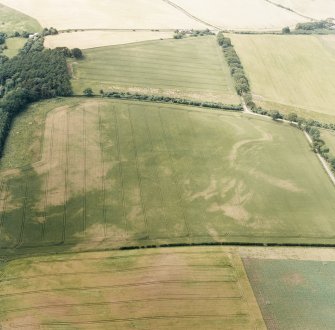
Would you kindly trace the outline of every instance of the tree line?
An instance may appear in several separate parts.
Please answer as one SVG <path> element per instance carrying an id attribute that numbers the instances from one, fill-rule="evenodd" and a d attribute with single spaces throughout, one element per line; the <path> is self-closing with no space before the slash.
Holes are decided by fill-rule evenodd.
<path id="1" fill-rule="evenodd" d="M 230 72 L 234 80 L 236 92 L 241 96 L 250 93 L 250 89 L 249 82 L 247 78 L 242 64 L 231 42 L 231 39 L 224 36 L 223 32 L 219 32 L 217 36 L 217 40 L 218 44 L 222 47 L 224 55 L 227 61 L 228 65 L 230 69 Z"/>
<path id="2" fill-rule="evenodd" d="M 222 110 L 242 111 L 243 107 L 240 105 L 227 104 L 215 102 L 205 101 L 199 101 L 182 98 L 171 97 L 167 96 L 157 95 L 152 95 L 136 93 L 125 92 L 117 91 L 109 91 L 105 92 L 102 90 L 100 90 L 100 95 L 103 97 L 119 99 L 123 99 L 145 101 L 151 102 L 170 103 L 194 106 L 210 108 Z M 89 97 L 94 96 L 93 90 L 90 88 L 86 88 L 83 92 L 84 95 Z"/>
<path id="3" fill-rule="evenodd" d="M 68 96 L 72 95 L 72 90 L 70 80 L 70 76 L 68 72 L 66 59 L 62 52 L 55 50 L 47 50 L 43 49 L 43 41 L 41 37 L 34 40 L 30 38 L 19 54 L 11 59 L 2 59 L 2 64 L 0 68 L 0 154 L 2 153 L 5 141 L 8 135 L 13 118 L 25 108 L 29 103 L 43 99 L 59 96 Z"/>

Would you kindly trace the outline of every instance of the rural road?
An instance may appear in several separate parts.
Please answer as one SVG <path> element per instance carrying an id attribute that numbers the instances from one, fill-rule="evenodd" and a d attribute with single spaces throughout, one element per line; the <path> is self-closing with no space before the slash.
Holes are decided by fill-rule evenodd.
<path id="1" fill-rule="evenodd" d="M 328 175 L 330 179 L 334 185 L 335 187 L 335 176 L 334 174 L 329 167 L 327 161 L 318 153 L 316 153 L 316 155 L 320 161 L 323 167 Z M 242 100 L 242 104 L 244 111 L 244 113 L 251 115 L 262 117 L 269 118 L 268 116 L 255 113 L 250 110 L 245 103 L 243 99 Z M 305 136 L 311 146 L 314 143 L 309 135 L 305 130 L 304 132 Z M 277 120 L 279 121 L 291 124 L 288 120 L 282 119 Z"/>

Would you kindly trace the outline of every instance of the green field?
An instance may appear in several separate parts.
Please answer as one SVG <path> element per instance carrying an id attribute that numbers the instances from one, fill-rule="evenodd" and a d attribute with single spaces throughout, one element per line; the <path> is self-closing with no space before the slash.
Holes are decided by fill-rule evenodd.
<path id="1" fill-rule="evenodd" d="M 14 33 L 15 31 L 20 32 L 26 31 L 29 32 L 39 32 L 43 29 L 38 22 L 34 19 L 20 12 L 13 9 L 0 4 L 0 31 L 10 34 Z"/>
<path id="2" fill-rule="evenodd" d="M 256 103 L 267 109 L 279 110 L 284 113 L 295 112 L 307 118 L 317 119 L 335 122 L 335 112 L 334 108 L 335 98 L 335 59 L 331 45 L 335 39 L 315 36 L 240 35 L 229 35 L 244 66 L 251 83 L 251 89 Z"/>
<path id="3" fill-rule="evenodd" d="M 105 91 L 114 90 L 137 92 L 144 94 L 155 94 L 192 99 L 196 99 L 235 104 L 239 105 L 240 101 L 236 94 L 229 70 L 222 53 L 213 36 L 176 40 L 171 39 L 147 42 L 143 42 L 125 45 L 96 48 L 84 51 L 85 60 L 75 62 L 73 66 L 74 76 L 73 87 L 76 94 L 81 94 L 85 88 L 90 87 L 98 94 L 101 88 Z"/>
<path id="4" fill-rule="evenodd" d="M 195 248 L 189 249 L 185 248 L 171 249 L 150 249 L 139 251 L 105 252 L 95 253 L 82 253 L 42 257 L 33 257 L 11 261 L 0 267 L 0 323 L 4 328 L 47 329 L 204 329 L 265 329 L 261 314 L 239 257 L 225 252 L 220 248 Z"/>
<path id="5" fill-rule="evenodd" d="M 38 103 L 18 118 L 13 125 L 3 160 L 0 189 L 1 237 L 3 252 L 13 248 L 24 252 L 27 247 L 69 246 L 75 249 L 115 247 L 127 245 L 188 242 L 283 242 L 334 243 L 335 225 L 333 221 L 335 190 L 315 155 L 311 150 L 302 132 L 288 125 L 235 113 L 175 106 L 96 99 L 84 101 L 75 98 Z M 30 152 L 39 155 L 30 164 L 25 161 Z M 41 142 L 33 145 L 26 135 L 34 131 L 33 140 Z M 51 109 L 54 103 L 54 109 L 47 114 L 41 108 Z"/>
<path id="6" fill-rule="evenodd" d="M 335 269 L 335 262 L 306 261 L 296 260 L 275 260 L 253 259 L 244 259 L 244 264 L 255 295 L 262 311 L 263 317 L 269 330 L 277 329 L 296 330 L 334 329 L 335 319 L 335 307 L 334 303 L 335 289 L 335 283 L 334 279 Z"/>
<path id="7" fill-rule="evenodd" d="M 325 142 L 328 148 L 330 149 L 330 153 L 335 156 L 335 132 L 333 131 L 325 130 L 321 130 L 321 137 Z"/>
<path id="8" fill-rule="evenodd" d="M 10 58 L 13 57 L 18 54 L 18 51 L 23 47 L 27 40 L 28 39 L 20 38 L 10 38 L 6 40 L 6 46 L 9 47 L 5 50 L 4 50 L 3 54 Z"/>

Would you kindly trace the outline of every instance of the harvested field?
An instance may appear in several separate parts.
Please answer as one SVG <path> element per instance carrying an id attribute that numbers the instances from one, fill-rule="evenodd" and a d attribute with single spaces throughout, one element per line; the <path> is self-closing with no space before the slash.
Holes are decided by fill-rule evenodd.
<path id="1" fill-rule="evenodd" d="M 205 1 L 201 0 L 173 0 L 171 1 L 167 1 L 177 5 L 196 17 L 221 29 L 244 30 L 263 30 L 280 29 L 285 26 L 293 26 L 299 22 L 304 21 L 304 19 L 298 15 L 273 5 L 263 0 L 209 0 Z"/>
<path id="2" fill-rule="evenodd" d="M 332 38 L 309 36 L 239 35 L 232 34 L 230 36 L 244 66 L 251 83 L 251 87 L 256 103 L 267 109 L 279 110 L 285 113 L 294 112 L 307 118 L 335 122 L 335 113 L 334 109 L 335 97 L 335 82 L 333 78 L 335 74 L 335 59 L 331 44 L 335 40 Z"/>
<path id="3" fill-rule="evenodd" d="M 173 32 L 145 31 L 80 31 L 76 32 L 63 33 L 52 36 L 48 36 L 45 38 L 44 47 L 52 49 L 58 47 L 62 47 L 86 49 L 114 45 L 125 44 L 143 41 L 155 40 L 173 38 Z"/>
<path id="4" fill-rule="evenodd" d="M 325 19 L 331 17 L 335 18 L 335 2 L 332 0 L 271 0 L 273 2 L 291 9 L 300 14 L 316 19 Z"/>
<path id="5" fill-rule="evenodd" d="M 31 32 L 39 32 L 43 29 L 38 22 L 34 19 L 18 11 L 0 4 L 0 28 L 1 32 L 4 32 L 12 35 L 15 31 L 20 32 L 26 31 Z M 3 0 L 1 3 L 5 3 Z"/>
<path id="6" fill-rule="evenodd" d="M 76 251 L 130 245 L 224 241 L 229 242 L 334 243 L 335 228 L 333 223 L 335 190 L 301 132 L 290 126 L 240 114 L 210 110 L 204 111 L 170 105 L 103 100 L 67 99 L 38 103 L 38 107 L 55 103 L 55 109 L 48 113 L 43 126 L 45 114 L 32 107 L 30 116 L 18 118 L 14 124 L 5 152 L 4 162 L 13 168 L 2 169 L 0 197 L 2 254 L 15 248 L 17 253 L 24 253 L 30 248 L 72 249 Z M 30 140 L 21 139 L 19 132 L 26 126 L 20 122 L 25 119 L 38 124 L 35 129 L 35 140 L 39 135 L 41 145 L 33 148 L 37 154 L 41 150 L 40 161 L 26 164 L 24 155 L 29 154 Z M 16 149 L 18 143 L 24 144 Z"/>
<path id="7" fill-rule="evenodd" d="M 263 317 L 269 330 L 276 329 L 285 329 L 296 330 L 304 329 L 308 330 L 321 329 L 333 329 L 335 321 L 335 308 L 334 304 L 335 288 L 335 283 L 334 279 L 335 271 L 335 262 L 284 260 L 244 259 L 244 264 L 255 295 L 262 311 Z"/>
<path id="8" fill-rule="evenodd" d="M 0 292 L 0 322 L 5 329 L 8 327 L 57 329 L 61 328 L 100 329 L 112 328 L 123 329 L 135 328 L 144 329 L 223 329 L 265 329 L 261 314 L 243 268 L 242 262 L 238 256 L 223 252 L 220 248 L 194 248 L 190 249 L 165 249 L 77 254 L 30 258 L 11 261 L 1 267 Z"/>
<path id="9" fill-rule="evenodd" d="M 233 82 L 228 67 L 221 50 L 217 44 L 214 36 L 191 38 L 179 40 L 164 40 L 117 46 L 105 47 L 84 51 L 85 59 L 73 63 L 74 78 L 72 82 L 75 94 L 82 94 L 85 88 L 91 87 L 97 95 L 100 89 L 105 91 L 112 90 L 117 90 L 142 93 L 143 94 L 154 94 L 191 99 L 219 102 L 231 104 L 239 104 L 240 100 L 235 91 Z"/>
<path id="10" fill-rule="evenodd" d="M 6 5 L 22 12 L 38 20 L 43 27 L 48 27 L 52 26 L 60 30 L 73 29 L 178 29 L 184 29 L 188 28 L 203 29 L 208 26 L 180 12 L 170 5 L 163 1 L 149 0 L 116 0 L 112 1 L 100 0 L 60 0 L 56 1 L 50 0 L 2 0 L 1 2 Z"/>

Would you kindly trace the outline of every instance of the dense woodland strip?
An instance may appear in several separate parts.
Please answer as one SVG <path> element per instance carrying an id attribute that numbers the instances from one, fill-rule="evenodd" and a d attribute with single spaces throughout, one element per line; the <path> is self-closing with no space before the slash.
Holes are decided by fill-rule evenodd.
<path id="1" fill-rule="evenodd" d="M 121 99 L 135 100 L 144 101 L 166 103 L 173 103 L 177 104 L 194 106 L 199 107 L 213 108 L 214 109 L 225 110 L 242 111 L 243 107 L 240 105 L 227 104 L 215 102 L 205 101 L 199 101 L 182 98 L 178 98 L 167 96 L 155 95 L 151 95 L 136 93 L 113 91 L 104 92 L 102 89 L 100 93 L 102 97 Z M 83 91 L 85 96 L 93 96 L 93 92 L 89 87 Z"/>
<path id="2" fill-rule="evenodd" d="M 11 59 L 1 56 L 0 67 L 0 156 L 3 151 L 5 141 L 9 132 L 12 120 L 19 113 L 31 102 L 58 96 L 68 96 L 72 95 L 70 76 L 68 72 L 66 59 L 63 53 L 57 50 L 44 50 L 43 45 L 43 38 L 39 37 L 28 41 L 18 55 Z"/>

